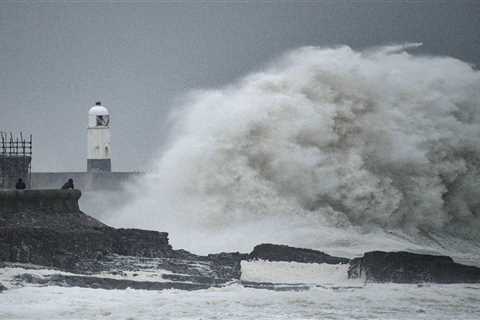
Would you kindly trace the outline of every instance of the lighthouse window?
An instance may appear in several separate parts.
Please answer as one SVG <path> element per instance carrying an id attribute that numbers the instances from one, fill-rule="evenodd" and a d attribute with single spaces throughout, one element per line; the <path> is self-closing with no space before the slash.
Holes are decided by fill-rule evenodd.
<path id="1" fill-rule="evenodd" d="M 96 118 L 96 125 L 99 126 L 108 126 L 109 124 L 109 115 L 97 115 Z"/>

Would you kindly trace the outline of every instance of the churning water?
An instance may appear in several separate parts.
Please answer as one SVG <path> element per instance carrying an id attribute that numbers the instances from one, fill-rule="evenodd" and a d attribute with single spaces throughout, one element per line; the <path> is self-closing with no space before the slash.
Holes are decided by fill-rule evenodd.
<path id="1" fill-rule="evenodd" d="M 254 244 L 267 241 L 310 247 L 350 255 L 369 249 L 398 249 L 451 251 L 467 258 L 479 253 L 480 207 L 480 72 L 467 63 L 448 57 L 419 56 L 408 52 L 416 43 L 357 51 L 345 46 L 330 48 L 306 47 L 289 52 L 263 69 L 223 88 L 192 92 L 170 117 L 172 128 L 169 140 L 154 164 L 153 173 L 131 188 L 134 198 L 127 206 L 111 215 L 108 222 L 115 225 L 169 231 L 173 246 L 200 252 L 227 250 L 249 251 Z"/>

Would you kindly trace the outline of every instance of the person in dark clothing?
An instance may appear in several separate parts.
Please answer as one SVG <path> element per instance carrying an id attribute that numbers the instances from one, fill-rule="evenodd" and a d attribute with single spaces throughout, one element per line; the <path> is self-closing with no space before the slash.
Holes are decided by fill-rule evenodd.
<path id="1" fill-rule="evenodd" d="M 62 187 L 61 189 L 74 189 L 74 186 L 73 179 L 70 178 Z"/>
<path id="2" fill-rule="evenodd" d="M 21 178 L 19 178 L 15 186 L 16 189 L 18 190 L 22 190 L 26 189 L 26 184 L 24 182 Z"/>

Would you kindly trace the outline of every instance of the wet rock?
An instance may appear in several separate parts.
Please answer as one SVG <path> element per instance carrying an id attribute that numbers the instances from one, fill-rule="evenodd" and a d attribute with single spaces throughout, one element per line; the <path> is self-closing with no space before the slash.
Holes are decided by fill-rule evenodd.
<path id="1" fill-rule="evenodd" d="M 162 278 L 166 280 L 170 280 L 176 282 L 186 282 L 202 284 L 206 284 L 214 286 L 215 285 L 223 284 L 229 281 L 231 279 L 226 279 L 204 276 L 195 276 L 176 274 L 164 274 L 163 273 Z"/>
<path id="2" fill-rule="evenodd" d="M 195 290 L 206 289 L 212 286 L 209 284 L 174 282 L 135 281 L 131 280 L 115 279 L 98 277 L 82 276 L 77 276 L 54 274 L 48 280 L 48 284 L 53 285 L 67 287 L 80 287 L 85 288 L 108 289 L 125 289 L 129 288 L 133 289 L 152 290 L 176 289 L 185 290 Z"/>
<path id="3" fill-rule="evenodd" d="M 78 203 L 82 193 L 78 190 L 25 190 L 21 191 L 15 190 L 0 190 L 0 227 L 21 227 L 26 228 L 30 227 L 60 230 L 69 230 L 76 231 L 82 229 L 89 229 L 106 227 L 106 225 L 80 211 Z"/>
<path id="4" fill-rule="evenodd" d="M 339 264 L 349 263 L 349 259 L 340 257 L 331 256 L 323 252 L 310 249 L 297 248 L 284 245 L 266 244 L 256 245 L 248 257 L 248 259 L 259 259 L 271 261 L 283 261 L 307 263 L 316 263 Z"/>
<path id="5" fill-rule="evenodd" d="M 3 283 L 0 283 L 0 293 L 7 290 L 7 288 L 6 287 L 1 284 Z"/>
<path id="6" fill-rule="evenodd" d="M 80 211 L 78 204 L 81 193 L 77 190 L 37 190 L 15 191 L 0 191 L 0 262 L 26 263 L 45 266 L 79 274 L 79 276 L 56 275 L 52 277 L 38 277 L 27 273 L 15 277 L 19 283 L 32 283 L 44 285 L 52 284 L 98 288 L 151 288 L 155 290 L 176 287 L 164 280 L 179 283 L 178 288 L 205 288 L 240 279 L 240 261 L 249 255 L 237 253 L 222 253 L 205 256 L 196 255 L 184 250 L 173 250 L 168 241 L 168 233 L 135 229 L 117 229 L 108 226 Z M 127 277 L 127 271 L 129 275 L 141 273 L 153 279 L 164 279 L 160 284 L 132 279 L 115 279 L 92 275 L 97 274 Z"/>
<path id="7" fill-rule="evenodd" d="M 365 253 L 363 257 L 352 259 L 348 272 L 349 279 L 362 278 L 368 281 L 379 282 L 412 283 L 430 282 L 437 283 L 473 283 L 480 282 L 480 268 L 455 263 L 452 258 L 445 256 L 439 256 L 418 254 L 406 252 L 390 252 L 375 251 Z"/>
<path id="8" fill-rule="evenodd" d="M 167 233 L 130 229 L 116 229 L 107 227 L 103 228 L 71 230 L 57 230 L 49 228 L 11 227 L 0 227 L 0 260 L 14 262 L 30 263 L 59 268 L 70 271 L 77 271 L 77 266 L 84 259 L 98 260 L 109 254 L 119 254 L 136 256 L 159 257 L 168 256 L 172 251 L 168 241 Z"/>
<path id="9" fill-rule="evenodd" d="M 121 255 L 145 257 L 167 257 L 171 255 L 173 251 L 168 241 L 168 233 L 147 230 L 133 229 L 120 229 L 108 228 L 106 235 L 112 239 L 112 252 Z"/>
<path id="10" fill-rule="evenodd" d="M 305 291 L 310 290 L 313 286 L 305 284 L 284 284 L 265 282 L 256 282 L 242 281 L 241 283 L 243 286 L 247 288 L 260 289 L 276 291 Z"/>
<path id="11" fill-rule="evenodd" d="M 153 258 L 133 256 L 110 255 L 94 262 L 90 261 L 82 260 L 79 265 L 85 273 L 91 274 L 103 272 L 113 275 L 126 275 L 127 272 L 133 276 L 140 273 L 154 277 L 161 275 L 164 279 L 174 281 L 186 281 L 198 283 L 203 283 L 218 284 L 225 283 L 239 279 L 240 275 L 240 270 L 232 267 L 230 260 L 226 261 L 216 261 L 205 256 L 199 256 L 190 254 L 187 259 L 185 255 L 180 258 L 173 257 L 163 258 Z"/>
<path id="12" fill-rule="evenodd" d="M 81 193 L 77 190 L 29 190 L 21 191 L 9 190 L 0 192 L 0 261 L 29 263 L 59 268 L 69 271 L 88 271 L 88 268 L 95 269 L 98 261 L 109 255 L 114 254 L 149 257 L 166 257 L 172 255 L 173 251 L 168 241 L 168 234 L 164 232 L 149 231 L 136 229 L 115 229 L 104 224 L 80 211 L 78 203 Z"/>
<path id="13" fill-rule="evenodd" d="M 241 273 L 241 260 L 246 260 L 250 256 L 247 254 L 236 252 L 232 253 L 226 253 L 210 254 L 207 256 L 208 260 L 212 262 L 212 267 L 221 278 L 230 279 L 240 279 Z"/>
<path id="14" fill-rule="evenodd" d="M 28 283 L 44 285 L 48 283 L 48 279 L 46 279 L 42 277 L 37 275 L 33 275 L 28 273 L 25 273 L 17 275 L 14 277 L 17 282 L 24 282 Z"/>

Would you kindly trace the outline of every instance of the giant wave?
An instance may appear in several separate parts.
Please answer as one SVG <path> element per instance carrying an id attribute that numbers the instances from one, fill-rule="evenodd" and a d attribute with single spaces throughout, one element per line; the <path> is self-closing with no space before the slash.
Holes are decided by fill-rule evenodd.
<path id="1" fill-rule="evenodd" d="M 131 226 L 169 231 L 174 245 L 199 252 L 218 250 L 248 250 L 259 242 L 278 242 L 346 253 L 369 249 L 405 249 L 446 248 L 453 243 L 469 252 L 478 250 L 480 223 L 480 72 L 470 65 L 454 58 L 416 55 L 409 52 L 415 44 L 381 47 L 358 51 L 346 46 L 331 48 L 305 47 L 289 52 L 261 70 L 222 88 L 196 91 L 185 97 L 181 107 L 175 108 L 170 118 L 172 129 L 168 142 L 155 162 L 153 172 L 130 188 L 135 198 L 125 208 L 111 216 L 109 222 L 118 226 Z"/>

